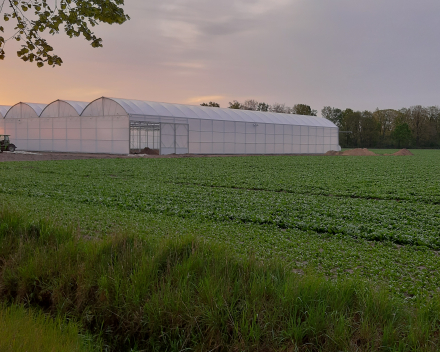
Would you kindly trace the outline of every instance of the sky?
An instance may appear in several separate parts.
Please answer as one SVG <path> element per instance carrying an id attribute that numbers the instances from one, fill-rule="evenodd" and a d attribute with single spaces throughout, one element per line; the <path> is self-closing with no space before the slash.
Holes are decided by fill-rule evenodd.
<path id="1" fill-rule="evenodd" d="M 11 105 L 20 101 L 49 103 L 57 99 L 90 101 L 103 96 L 175 103 L 194 104 L 215 101 L 228 108 L 230 101 L 252 99 L 268 103 L 307 104 L 319 111 L 325 106 L 363 110 L 408 107 L 414 105 L 440 105 L 440 20 L 440 0 L 163 0 L 159 1 L 139 0 L 126 0 L 125 9 L 132 19 L 123 25 L 99 25 L 94 32 L 103 39 L 104 48 L 93 49 L 84 39 L 70 39 L 64 35 L 46 37 L 65 62 L 61 67 L 39 69 L 33 64 L 23 62 L 16 57 L 17 42 L 8 42 L 5 49 L 7 56 L 0 64 L 0 105 Z"/>

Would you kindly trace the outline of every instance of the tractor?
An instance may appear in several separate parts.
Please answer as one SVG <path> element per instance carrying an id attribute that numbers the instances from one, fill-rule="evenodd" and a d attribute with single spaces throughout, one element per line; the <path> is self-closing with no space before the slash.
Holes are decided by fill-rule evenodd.
<path id="1" fill-rule="evenodd" d="M 16 147 L 14 144 L 10 143 L 10 135 L 0 135 L 0 153 L 2 153 L 4 151 L 14 152 L 15 151 Z"/>

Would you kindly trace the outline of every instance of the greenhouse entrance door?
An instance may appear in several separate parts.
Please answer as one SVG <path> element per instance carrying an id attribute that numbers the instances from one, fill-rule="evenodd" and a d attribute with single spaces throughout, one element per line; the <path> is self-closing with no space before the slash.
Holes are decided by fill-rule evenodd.
<path id="1" fill-rule="evenodd" d="M 130 121 L 130 153 L 135 154 L 168 155 L 166 154 L 187 154 L 189 149 L 189 124 L 160 123 L 156 122 L 134 121 Z"/>
<path id="2" fill-rule="evenodd" d="M 156 123 L 137 121 L 130 121 L 130 153 L 135 154 L 146 154 L 159 155 L 160 151 L 160 124 Z"/>
<path id="3" fill-rule="evenodd" d="M 160 123 L 160 155 L 177 154 L 187 154 L 189 151 L 189 124 Z"/>

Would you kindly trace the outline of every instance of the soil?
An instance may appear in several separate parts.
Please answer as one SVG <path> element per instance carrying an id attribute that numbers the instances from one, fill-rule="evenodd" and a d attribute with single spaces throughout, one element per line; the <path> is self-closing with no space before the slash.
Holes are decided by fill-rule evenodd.
<path id="1" fill-rule="evenodd" d="M 90 159 L 126 158 L 176 158 L 199 157 L 237 157 L 261 155 L 263 154 L 238 154 L 224 155 L 204 154 L 162 155 L 158 155 L 157 150 L 148 149 L 150 150 L 144 150 L 139 154 L 122 155 L 106 154 L 73 153 L 40 152 L 27 152 L 23 151 L 7 152 L 0 153 L 0 162 L 13 161 L 32 161 L 55 160 L 67 160 Z M 328 151 L 325 155 L 336 156 L 343 155 L 341 156 L 354 155 L 358 156 L 367 155 L 378 155 L 366 149 L 361 149 L 359 148 L 342 152 L 334 151 Z M 413 155 L 408 149 L 403 149 L 393 154 L 384 154 L 387 155 L 400 156 Z M 304 154 L 271 154 L 276 155 L 304 156 Z M 321 154 L 307 154 L 310 155 L 323 155 Z"/>
<path id="2" fill-rule="evenodd" d="M 0 162 L 11 161 L 32 161 L 55 160 L 66 160 L 87 159 L 91 159 L 114 158 L 125 157 L 120 155 L 100 154 L 74 153 L 60 153 L 38 152 L 29 152 L 18 151 L 14 152 L 6 152 L 0 153 Z"/>
<path id="3" fill-rule="evenodd" d="M 326 156 L 337 156 L 342 155 L 342 152 L 334 151 L 335 150 L 331 150 L 325 153 Z"/>
<path id="4" fill-rule="evenodd" d="M 379 155 L 372 152 L 365 148 L 356 148 L 358 149 L 353 149 L 342 152 L 333 151 L 329 151 L 324 155 L 335 156 L 374 156 Z"/>
<path id="5" fill-rule="evenodd" d="M 159 155 L 159 150 L 157 149 L 151 149 L 147 147 L 143 149 L 139 151 L 140 150 L 131 150 L 130 152 L 133 154 L 138 154 L 155 155 Z"/>
<path id="6" fill-rule="evenodd" d="M 394 153 L 390 155 L 397 156 L 413 156 L 414 154 L 405 148 L 403 149 L 402 149 L 395 153 Z"/>
<path id="7" fill-rule="evenodd" d="M 381 154 L 376 154 L 373 152 L 365 148 L 356 148 L 358 149 L 353 149 L 344 151 L 344 152 L 333 151 L 329 151 L 324 155 L 329 156 L 377 156 Z M 414 155 L 413 153 L 408 150 L 404 148 L 395 153 L 391 154 L 385 154 L 383 155 L 390 156 L 410 156 Z"/>
<path id="8" fill-rule="evenodd" d="M 379 155 L 375 153 L 371 151 L 370 151 L 366 148 L 358 148 L 356 149 L 349 150 L 342 152 L 341 156 L 342 155 L 347 156 L 374 156 Z"/>
<path id="9" fill-rule="evenodd" d="M 127 155 L 101 154 L 77 153 L 67 153 L 45 152 L 35 152 L 15 151 L 14 153 L 6 152 L 0 153 L 0 162 L 15 161 L 32 161 L 55 160 L 66 160 L 89 159 L 125 158 L 192 158 L 203 157 L 235 157 L 250 156 L 263 155 L 261 154 L 235 154 L 229 155 L 223 154 L 219 155 L 213 154 L 187 154 L 177 155 L 173 154 L 169 155 L 145 154 L 131 154 Z M 304 156 L 304 154 L 271 154 L 274 155 L 279 155 Z M 321 154 L 308 154 L 311 155 L 323 155 Z"/>

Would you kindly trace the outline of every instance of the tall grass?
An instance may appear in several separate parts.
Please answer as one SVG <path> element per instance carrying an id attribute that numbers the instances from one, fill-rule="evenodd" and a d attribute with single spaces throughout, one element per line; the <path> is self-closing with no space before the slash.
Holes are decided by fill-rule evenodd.
<path id="1" fill-rule="evenodd" d="M 101 239 L 85 239 L 72 230 L 57 228 L 46 222 L 31 224 L 16 214 L 3 211 L 0 215 L 0 299 L 9 303 L 21 303 L 42 308 L 56 316 L 67 316 L 77 321 L 82 329 L 101 338 L 110 351 L 399 351 L 439 351 L 439 339 L 440 305 L 437 299 L 410 307 L 391 299 L 385 291 L 370 287 L 357 280 L 331 282 L 312 274 L 300 276 L 275 263 L 261 263 L 250 257 L 245 260 L 236 258 L 226 247 L 205 243 L 196 237 L 167 240 L 158 243 L 149 239 L 120 234 Z"/>
<path id="2" fill-rule="evenodd" d="M 92 341 L 80 337 L 78 327 L 73 323 L 65 323 L 61 318 L 53 319 L 42 313 L 29 311 L 23 307 L 14 305 L 7 307 L 0 305 L 0 351 L 5 352 L 25 352 L 29 351 L 38 352 L 52 352 L 56 351 L 71 352 L 81 352 L 96 351 L 100 350 L 92 345 Z"/>

